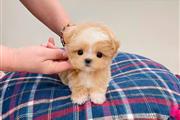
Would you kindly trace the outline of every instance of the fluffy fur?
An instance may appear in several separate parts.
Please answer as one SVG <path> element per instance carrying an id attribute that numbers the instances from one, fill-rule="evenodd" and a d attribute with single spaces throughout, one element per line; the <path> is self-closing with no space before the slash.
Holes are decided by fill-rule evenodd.
<path id="1" fill-rule="evenodd" d="M 72 92 L 71 98 L 73 102 L 73 103 L 82 104 L 86 102 L 87 100 L 91 99 L 91 101 L 97 104 L 102 104 L 106 99 L 105 95 L 108 85 L 110 78 L 111 73 L 110 72 L 110 66 L 112 59 L 116 54 L 119 47 L 119 42 L 116 40 L 114 35 L 110 29 L 105 26 L 101 24 L 93 23 L 84 23 L 86 24 L 82 24 L 78 25 L 72 29 L 71 30 L 67 30 L 64 32 L 65 48 L 67 51 L 69 60 L 73 67 L 73 69 L 59 74 L 63 83 L 69 86 Z"/>

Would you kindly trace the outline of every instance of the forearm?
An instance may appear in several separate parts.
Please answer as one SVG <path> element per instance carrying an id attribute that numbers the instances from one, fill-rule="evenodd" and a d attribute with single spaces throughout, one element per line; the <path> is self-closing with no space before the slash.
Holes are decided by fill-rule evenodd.
<path id="1" fill-rule="evenodd" d="M 28 10 L 42 22 L 53 31 L 57 34 L 59 35 L 60 31 L 63 27 L 69 23 L 70 23 L 70 20 L 68 16 L 61 5 L 58 0 L 20 0 Z"/>
<path id="2" fill-rule="evenodd" d="M 13 66 L 12 68 L 13 64 L 15 58 L 14 57 L 14 49 L 12 48 L 10 48 L 0 45 L 0 70 L 5 71 L 13 71 Z"/>

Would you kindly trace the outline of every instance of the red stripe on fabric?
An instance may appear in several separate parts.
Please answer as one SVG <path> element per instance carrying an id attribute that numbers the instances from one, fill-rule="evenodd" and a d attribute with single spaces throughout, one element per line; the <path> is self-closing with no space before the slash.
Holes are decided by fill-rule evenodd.
<path id="1" fill-rule="evenodd" d="M 12 108 L 14 108 L 16 104 L 16 102 L 17 96 L 12 96 L 10 99 L 10 103 L 9 107 Z M 12 95 L 16 95 L 19 91 L 21 87 L 21 84 L 16 84 L 14 89 Z M 23 73 L 19 73 L 20 78 L 21 77 L 25 77 L 27 73 L 21 72 Z M 10 116 L 10 120 L 14 120 L 15 118 L 13 112 Z"/>
<path id="2" fill-rule="evenodd" d="M 10 98 L 10 103 L 9 107 L 12 108 L 14 108 L 16 104 L 16 102 L 17 96 L 13 96 Z M 21 84 L 17 84 L 14 89 L 13 92 L 13 94 L 11 95 L 16 95 L 18 93 L 21 86 Z M 10 120 L 14 120 L 15 118 L 13 112 L 10 116 Z"/>
<path id="3" fill-rule="evenodd" d="M 180 79 L 180 75 L 176 75 L 178 74 L 174 75 L 179 79 Z"/>
<path id="4" fill-rule="evenodd" d="M 146 103 L 144 102 L 148 103 L 146 102 L 152 103 L 156 103 L 160 104 L 165 105 L 167 106 L 167 102 L 168 104 L 170 101 L 171 105 L 173 103 L 172 101 L 156 98 L 146 98 L 146 100 L 143 98 L 129 98 L 128 100 L 128 97 L 126 101 L 124 104 L 124 100 L 120 99 L 122 100 L 115 100 L 107 101 L 100 105 L 94 104 L 93 103 L 91 107 L 97 106 L 108 107 L 106 106 L 111 106 L 113 102 L 113 105 L 131 104 L 132 103 Z M 87 109 L 89 108 L 84 107 L 86 103 L 84 105 L 80 105 L 78 110 L 77 111 L 73 111 L 73 106 L 72 106 L 68 108 L 66 108 L 62 110 L 55 111 L 51 113 L 51 118 L 54 119 L 58 117 L 62 117 L 67 115 L 73 112 L 80 112 L 82 110 Z M 48 114 L 46 114 L 35 118 L 35 120 L 46 120 L 48 116 Z"/>
<path id="5" fill-rule="evenodd" d="M 64 109 L 62 110 L 56 111 L 51 113 L 51 119 L 54 119 L 58 117 L 61 117 L 73 112 L 79 112 L 85 108 L 86 107 L 82 107 L 86 104 L 82 105 L 81 105 L 77 108 L 80 108 L 75 111 L 73 111 L 73 106 L 72 106 L 69 108 Z M 48 120 L 48 114 L 46 114 L 35 118 L 34 120 Z"/>

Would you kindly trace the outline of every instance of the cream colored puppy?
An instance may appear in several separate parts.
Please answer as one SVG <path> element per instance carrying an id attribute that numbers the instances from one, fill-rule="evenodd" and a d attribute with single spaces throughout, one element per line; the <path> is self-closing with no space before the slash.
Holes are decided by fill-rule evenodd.
<path id="1" fill-rule="evenodd" d="M 88 99 L 91 99 L 91 101 L 97 104 L 102 104 L 106 99 L 105 95 L 107 89 L 111 74 L 110 71 L 110 67 L 112 59 L 116 54 L 119 47 L 119 43 L 110 29 L 105 26 L 101 24 L 93 23 L 87 23 L 83 24 L 80 24 L 75 27 L 70 31 L 65 31 L 64 34 L 65 48 L 67 51 L 69 60 L 73 67 L 73 69 L 59 74 L 61 79 L 63 83 L 69 86 L 72 92 L 71 98 L 73 102 L 74 103 L 81 104 L 85 103 Z"/>

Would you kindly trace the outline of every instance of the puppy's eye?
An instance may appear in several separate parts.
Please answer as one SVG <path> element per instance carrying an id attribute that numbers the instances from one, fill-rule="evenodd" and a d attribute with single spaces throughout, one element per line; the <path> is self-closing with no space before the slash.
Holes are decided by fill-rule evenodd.
<path id="1" fill-rule="evenodd" d="M 77 51 L 78 56 L 79 55 L 83 55 L 83 50 L 81 49 Z"/>
<path id="2" fill-rule="evenodd" d="M 97 52 L 96 56 L 99 58 L 100 58 L 104 55 L 100 52 Z"/>

